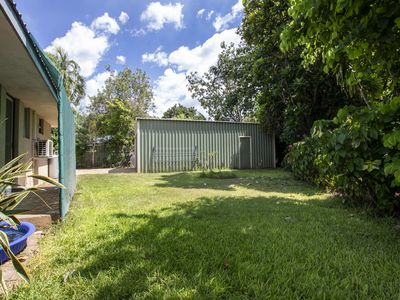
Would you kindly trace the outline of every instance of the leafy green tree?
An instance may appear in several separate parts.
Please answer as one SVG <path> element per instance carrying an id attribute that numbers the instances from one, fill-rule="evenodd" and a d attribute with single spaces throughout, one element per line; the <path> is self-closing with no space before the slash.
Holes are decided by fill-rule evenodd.
<path id="1" fill-rule="evenodd" d="M 122 71 L 118 72 L 108 69 L 112 75 L 106 80 L 104 89 L 100 91 L 97 95 L 91 98 L 90 110 L 97 114 L 103 114 L 107 112 L 107 102 L 112 101 L 115 99 L 126 102 L 130 107 L 135 117 L 146 116 L 154 108 L 152 87 L 151 86 L 150 81 L 146 73 L 140 69 L 132 70 L 127 67 L 125 67 Z"/>
<path id="2" fill-rule="evenodd" d="M 400 5 L 398 1 L 384 0 L 380 1 L 362 0 L 331 0 L 321 1 L 298 0 L 290 2 L 290 19 L 281 35 L 281 49 L 287 53 L 300 48 L 303 65 L 310 66 L 320 59 L 324 71 L 334 73 L 343 87 L 353 94 L 359 94 L 365 103 L 364 107 L 345 106 L 332 121 L 323 120 L 316 123 L 309 138 L 293 147 L 288 156 L 289 163 L 297 175 L 340 191 L 351 201 L 355 201 L 384 210 L 389 213 L 398 215 L 400 211 L 398 197 L 400 182 L 400 128 L 399 124 L 400 108 L 400 78 Z"/>
<path id="3" fill-rule="evenodd" d="M 174 119 L 179 119 L 200 120 L 205 120 L 206 118 L 199 112 L 194 108 L 196 107 L 186 107 L 180 104 L 175 104 L 166 110 L 163 115 L 163 118 Z"/>
<path id="4" fill-rule="evenodd" d="M 193 98 L 198 99 L 202 106 L 213 119 L 217 120 L 238 121 L 238 122 L 250 119 L 254 116 L 254 106 L 255 92 L 252 88 L 251 79 L 251 66 L 248 61 L 251 57 L 246 53 L 251 50 L 245 46 L 235 48 L 233 44 L 227 45 L 223 43 L 221 46 L 222 50 L 216 65 L 211 67 L 202 77 L 197 73 L 190 73 L 187 77 L 189 83 L 188 86 Z"/>
<path id="5" fill-rule="evenodd" d="M 69 101 L 76 106 L 78 106 L 81 100 L 85 95 L 85 82 L 84 78 L 80 74 L 80 67 L 74 60 L 70 59 L 66 51 L 59 47 L 56 47 L 53 53 L 47 53 L 47 56 L 50 58 L 62 75 L 64 80 L 64 85 Z"/>
<path id="6" fill-rule="evenodd" d="M 350 97 L 337 83 L 335 74 L 331 73 L 326 74 L 322 70 L 322 61 L 318 56 L 314 62 L 306 67 L 302 65 L 301 49 L 295 47 L 284 53 L 280 48 L 280 34 L 290 21 L 290 17 L 287 12 L 290 4 L 284 0 L 244 0 L 244 16 L 240 32 L 246 42 L 252 48 L 251 55 L 252 68 L 246 68 L 251 71 L 256 92 L 257 119 L 269 130 L 276 133 L 284 144 L 289 144 L 301 140 L 309 131 L 314 121 L 323 118 L 330 118 L 334 116 L 339 108 L 348 103 L 358 103 L 359 99 Z"/>
<path id="7" fill-rule="evenodd" d="M 98 135 L 97 139 L 104 141 L 106 150 L 109 156 L 108 163 L 111 165 L 122 165 L 127 163 L 127 159 L 128 153 L 132 152 L 134 143 L 135 136 L 136 117 L 146 117 L 154 107 L 152 90 L 149 79 L 144 71 L 138 69 L 134 71 L 126 67 L 122 71 L 118 72 L 110 70 L 111 76 L 106 82 L 103 90 L 99 91 L 97 95 L 91 98 L 91 104 L 89 108 L 90 114 L 96 119 L 95 126 Z"/>
<path id="8" fill-rule="evenodd" d="M 389 95 L 400 95 L 400 57 L 399 53 L 400 45 L 400 2 L 396 0 L 384 0 L 380 1 L 366 0 L 298 0 L 290 2 L 290 21 L 286 25 L 281 37 L 281 47 L 285 52 L 297 47 L 301 48 L 305 64 L 313 64 L 318 57 L 322 57 L 324 70 L 336 73 L 346 87 L 352 92 L 357 91 L 368 103 L 368 99 L 384 98 Z"/>
<path id="9" fill-rule="evenodd" d="M 94 155 L 99 139 L 100 135 L 99 130 L 97 126 L 98 120 L 96 115 L 92 113 L 84 114 L 77 112 L 76 115 L 76 151 L 77 163 L 78 167 L 88 167 L 84 160 L 86 152 L 89 151 L 92 153 L 92 167 L 94 164 Z"/>
<path id="10" fill-rule="evenodd" d="M 121 165 L 126 165 L 129 161 L 129 153 L 133 150 L 135 131 L 135 115 L 128 102 L 117 99 L 114 99 L 106 103 L 107 110 L 107 114 L 103 114 L 100 119 L 102 135 L 108 138 L 105 146 L 110 157 L 109 160 L 112 164 Z"/>

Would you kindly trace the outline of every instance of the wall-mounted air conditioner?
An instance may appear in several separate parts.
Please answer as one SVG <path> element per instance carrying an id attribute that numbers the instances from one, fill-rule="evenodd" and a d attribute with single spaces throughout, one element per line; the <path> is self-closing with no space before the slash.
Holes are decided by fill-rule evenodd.
<path id="1" fill-rule="evenodd" d="M 34 152 L 35 150 L 34 156 L 37 157 L 52 157 L 53 155 L 53 142 L 50 140 L 36 140 L 38 141 L 34 141 Z"/>

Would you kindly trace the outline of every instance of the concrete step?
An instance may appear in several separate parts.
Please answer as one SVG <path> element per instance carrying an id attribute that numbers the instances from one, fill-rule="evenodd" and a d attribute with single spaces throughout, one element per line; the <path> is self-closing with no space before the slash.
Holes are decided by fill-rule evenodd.
<path id="1" fill-rule="evenodd" d="M 16 216 L 20 222 L 29 222 L 35 225 L 37 231 L 38 230 L 42 230 L 48 228 L 52 225 L 52 219 L 50 214 L 22 214 L 20 215 L 16 215 Z"/>

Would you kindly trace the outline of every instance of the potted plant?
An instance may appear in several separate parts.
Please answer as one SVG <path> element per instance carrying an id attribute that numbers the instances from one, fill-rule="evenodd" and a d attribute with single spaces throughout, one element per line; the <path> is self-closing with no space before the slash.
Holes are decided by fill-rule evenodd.
<path id="1" fill-rule="evenodd" d="M 16 215 L 25 211 L 17 210 L 14 208 L 30 194 L 34 194 L 44 201 L 36 192 L 42 190 L 38 185 L 30 187 L 19 187 L 18 190 L 12 190 L 11 188 L 16 185 L 17 178 L 21 176 L 25 176 L 41 180 L 61 188 L 65 187 L 49 177 L 38 175 L 27 175 L 32 169 L 32 161 L 22 162 L 21 161 L 25 154 L 22 154 L 4 165 L 0 169 L 0 245 L 5 254 L 11 261 L 15 269 L 24 280 L 29 283 L 29 277 L 25 269 L 11 249 L 10 244 L 9 237 L 7 234 L 11 229 L 23 231 L 26 234 L 21 224 Z M 6 286 L 2 274 L 2 270 L 0 269 L 1 286 L 6 293 Z"/>

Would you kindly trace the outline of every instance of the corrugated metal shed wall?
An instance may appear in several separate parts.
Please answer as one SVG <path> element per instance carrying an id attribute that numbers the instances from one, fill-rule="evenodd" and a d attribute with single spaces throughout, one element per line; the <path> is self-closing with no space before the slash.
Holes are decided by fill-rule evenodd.
<path id="1" fill-rule="evenodd" d="M 168 172 L 193 170 L 197 167 L 209 165 L 213 168 L 239 168 L 239 150 L 240 136 L 251 136 L 251 160 L 252 168 L 275 168 L 275 148 L 274 135 L 265 133 L 259 124 L 251 123 L 239 123 L 177 120 L 155 119 L 138 119 L 137 126 L 136 152 L 138 172 Z"/>

